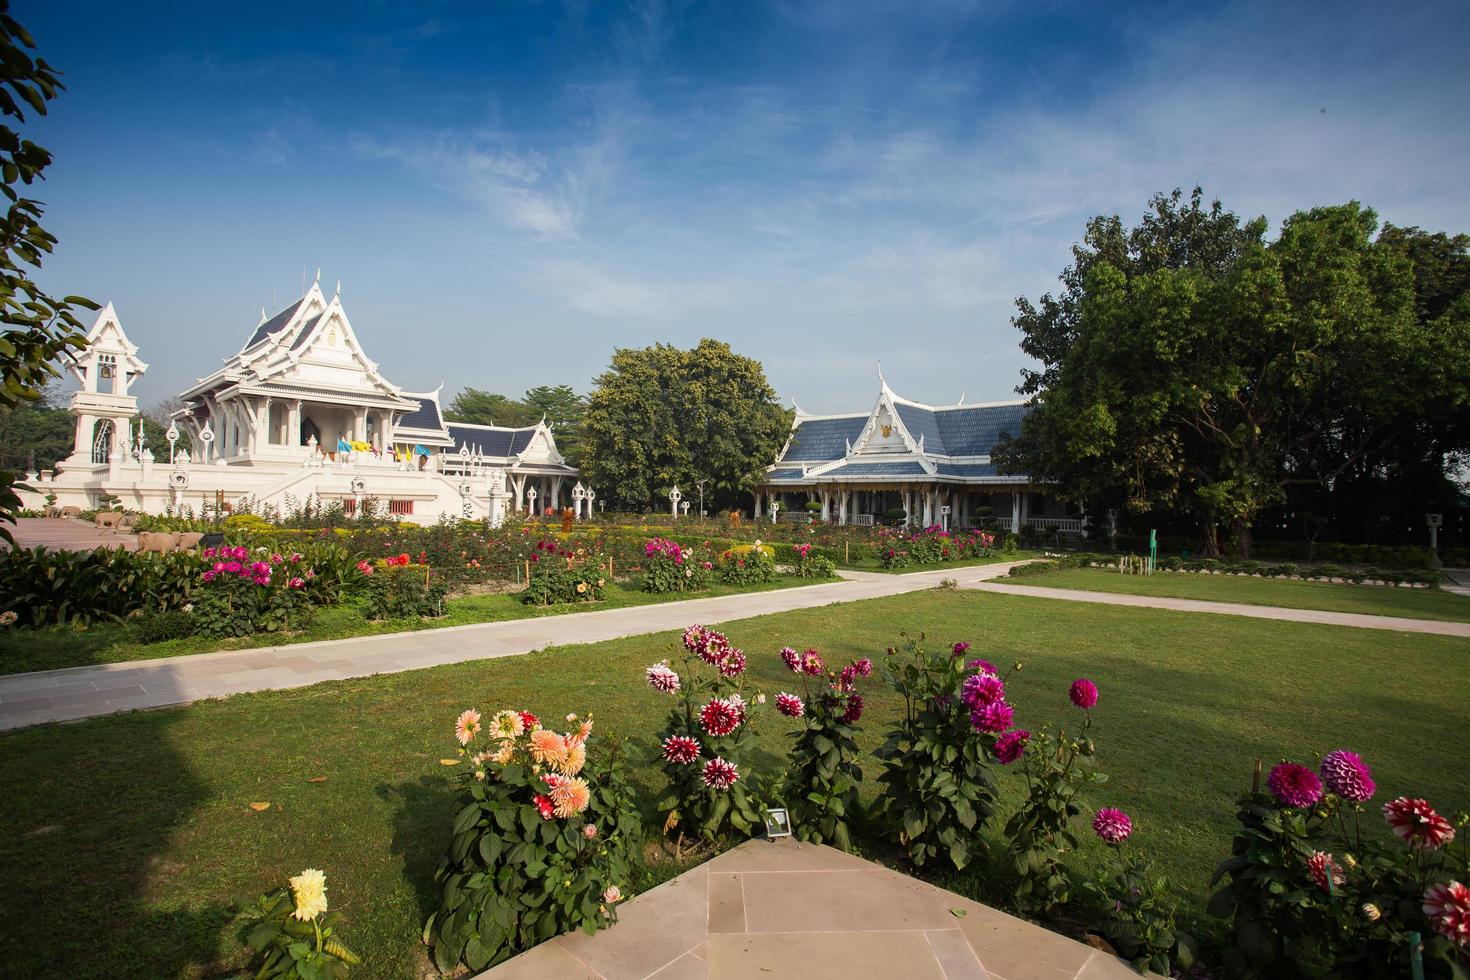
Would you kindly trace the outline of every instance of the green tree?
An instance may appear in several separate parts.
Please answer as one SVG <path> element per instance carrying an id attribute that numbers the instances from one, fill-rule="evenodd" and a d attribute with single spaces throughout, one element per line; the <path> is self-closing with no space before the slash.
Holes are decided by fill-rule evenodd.
<path id="1" fill-rule="evenodd" d="M 72 311 L 74 306 L 95 309 L 96 305 L 80 297 L 51 298 L 30 279 L 31 271 L 40 267 L 43 257 L 52 251 L 57 240 L 39 224 L 44 209 L 38 201 L 22 196 L 16 185 L 35 183 L 52 160 L 49 152 L 21 135 L 11 124 L 25 123 L 23 104 L 42 116 L 61 87 L 57 72 L 43 60 L 27 53 L 36 46 L 28 32 L 9 15 L 8 1 L 0 0 L 0 117 L 0 189 L 10 204 L 0 219 L 0 347 L 0 405 L 9 408 L 40 399 L 47 381 L 59 375 L 57 360 L 85 345 L 85 329 Z M 14 541 L 5 523 L 13 523 L 20 504 L 14 471 L 0 471 L 0 537 Z"/>
<path id="2" fill-rule="evenodd" d="M 1210 554 L 1217 525 L 1229 526 L 1241 554 L 1249 554 L 1252 525 L 1263 510 L 1285 501 L 1288 487 L 1301 482 L 1331 482 L 1347 468 L 1380 452 L 1422 417 L 1465 404 L 1470 345 L 1462 322 L 1447 322 L 1456 306 L 1427 324 L 1418 314 L 1414 262 L 1390 242 L 1375 241 L 1376 215 L 1356 203 L 1293 214 L 1275 242 L 1266 242 L 1263 218 L 1243 224 L 1216 203 L 1206 211 L 1197 190 L 1186 205 L 1179 192 L 1153 199 L 1146 220 L 1124 236 L 1116 219 L 1096 218 L 1064 277 L 1063 297 L 1017 302 L 1024 349 L 1043 363 L 1021 386 L 1038 400 L 1018 439 L 1002 447 L 1001 465 L 1057 481 L 1064 496 L 1138 512 L 1165 508 L 1192 512 L 1200 523 L 1203 549 Z"/>
<path id="3" fill-rule="evenodd" d="M 474 388 L 465 388 L 456 395 L 444 411 L 445 418 L 450 421 L 472 424 L 518 427 L 532 424 L 541 417 L 524 404 L 507 396 Z"/>
<path id="4" fill-rule="evenodd" d="M 71 413 L 57 405 L 54 389 L 47 387 L 36 402 L 24 402 L 13 407 L 0 406 L 0 469 L 19 471 L 32 466 L 42 469 L 53 468 L 58 461 L 70 455 L 73 446 L 76 423 Z"/>
<path id="5" fill-rule="evenodd" d="M 537 419 L 544 417 L 553 427 L 558 448 L 572 465 L 578 465 L 581 455 L 582 426 L 586 408 L 586 400 L 577 395 L 569 385 L 559 385 L 554 387 L 540 386 L 528 390 L 521 402 Z"/>
<path id="6" fill-rule="evenodd" d="M 790 415 L 779 406 L 759 362 L 734 353 L 727 344 L 705 338 L 691 351 L 660 343 L 643 349 L 615 349 L 609 370 L 598 377 L 586 411 L 583 436 L 583 472 L 603 496 L 615 505 L 660 509 L 667 506 L 667 493 L 675 483 L 689 491 L 700 478 L 710 480 L 709 492 L 715 507 L 734 503 L 757 483 L 781 446 L 790 425 Z"/>

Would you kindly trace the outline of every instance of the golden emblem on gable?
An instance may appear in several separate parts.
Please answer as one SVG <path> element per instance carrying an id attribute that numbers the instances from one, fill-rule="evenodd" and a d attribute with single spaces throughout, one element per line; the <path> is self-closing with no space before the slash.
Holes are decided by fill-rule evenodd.
<path id="1" fill-rule="evenodd" d="M 883 438 L 888 438 L 891 436 L 892 426 L 888 424 L 884 424 L 880 427 Z"/>

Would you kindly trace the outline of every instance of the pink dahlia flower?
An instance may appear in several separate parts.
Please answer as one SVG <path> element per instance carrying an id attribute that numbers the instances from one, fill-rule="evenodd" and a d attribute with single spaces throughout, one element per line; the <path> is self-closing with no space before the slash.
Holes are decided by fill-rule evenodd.
<path id="1" fill-rule="evenodd" d="M 804 663 L 803 657 L 793 647 L 784 647 L 779 651 L 782 659 L 786 666 L 792 671 L 796 673 L 801 673 L 803 669 Z"/>
<path id="2" fill-rule="evenodd" d="M 646 676 L 649 686 L 655 690 L 664 693 L 672 694 L 680 689 L 681 682 L 678 674 L 668 666 L 667 662 L 662 662 L 646 668 Z"/>
<path id="3" fill-rule="evenodd" d="M 1069 696 L 1073 704 L 1079 708 L 1090 709 L 1096 705 L 1098 700 L 1098 689 L 1094 682 L 1085 678 L 1079 678 L 1072 683 L 1069 692 Z"/>
<path id="4" fill-rule="evenodd" d="M 1006 732 L 998 738 L 995 747 L 995 753 L 998 761 L 1005 765 L 1009 765 L 1019 760 L 1022 756 L 1029 741 L 1030 735 L 1029 731 L 1022 729 L 1015 729 Z"/>
<path id="5" fill-rule="evenodd" d="M 552 819 L 554 815 L 555 807 L 554 803 L 549 797 L 543 794 L 536 794 L 533 800 L 533 802 L 543 819 L 548 820 Z"/>
<path id="6" fill-rule="evenodd" d="M 1105 843 L 1119 845 L 1131 835 L 1133 828 L 1131 820 L 1125 812 L 1115 808 L 1103 808 L 1098 811 L 1092 824 L 1094 831 Z"/>
<path id="7" fill-rule="evenodd" d="M 1328 789 L 1347 800 L 1358 803 L 1365 802 L 1376 793 L 1376 785 L 1367 766 L 1358 754 L 1344 749 L 1339 749 L 1328 754 L 1321 761 L 1319 771 Z"/>
<path id="8" fill-rule="evenodd" d="M 977 731 L 987 733 L 1001 733 L 1011 726 L 1013 719 L 1013 708 L 1004 701 L 995 701 L 972 710 L 970 717 L 972 727 Z"/>
<path id="9" fill-rule="evenodd" d="M 705 765 L 702 772 L 702 780 L 709 787 L 722 790 L 727 789 L 739 780 L 739 776 L 736 765 L 717 757 L 709 760 Z"/>
<path id="10" fill-rule="evenodd" d="M 1346 880 L 1342 867 L 1330 853 L 1316 851 L 1308 860 L 1308 868 L 1310 875 L 1321 890 L 1330 891 L 1343 885 Z"/>
<path id="11" fill-rule="evenodd" d="M 712 666 L 718 666 L 731 650 L 728 638 L 724 635 L 714 630 L 705 630 L 703 642 L 697 651 L 700 657 Z"/>
<path id="12" fill-rule="evenodd" d="M 823 660 L 816 649 L 807 649 L 803 655 L 803 672 L 812 676 L 820 676 L 826 668 Z"/>
<path id="13" fill-rule="evenodd" d="M 705 635 L 705 630 L 703 626 L 697 625 L 692 625 L 687 627 L 683 634 L 683 642 L 685 647 L 691 652 L 697 652 L 702 647 Z"/>
<path id="14" fill-rule="evenodd" d="M 741 710 L 729 700 L 716 698 L 712 700 L 701 709 L 700 716 L 701 724 L 711 736 L 720 737 L 730 734 L 741 722 Z"/>
<path id="15" fill-rule="evenodd" d="M 802 717 L 805 712 L 805 706 L 799 696 L 785 692 L 777 693 L 775 703 L 778 711 L 783 715 L 790 717 Z"/>
<path id="16" fill-rule="evenodd" d="M 1461 947 L 1470 945 L 1470 889 L 1456 880 L 1447 884 L 1439 883 L 1430 886 L 1424 895 L 1423 912 L 1433 926 L 1442 934 Z"/>
<path id="17" fill-rule="evenodd" d="M 1303 808 L 1312 806 L 1320 800 L 1322 795 L 1322 784 L 1316 773 L 1304 766 L 1293 762 L 1281 762 L 1272 769 L 1267 780 L 1268 787 L 1278 800 L 1288 806 Z"/>
<path id="18" fill-rule="evenodd" d="M 847 704 L 841 719 L 845 724 L 856 724 L 861 718 L 864 708 L 864 698 L 858 694 L 851 694 L 847 700 Z"/>
<path id="19" fill-rule="evenodd" d="M 583 826 L 583 831 L 584 838 L 591 840 L 596 838 L 598 835 L 598 828 L 594 823 L 589 823 Z"/>
<path id="20" fill-rule="evenodd" d="M 747 663 L 745 654 L 737 649 L 729 649 L 722 660 L 716 665 L 719 673 L 724 676 L 729 677 L 737 676 L 745 670 Z"/>
<path id="21" fill-rule="evenodd" d="M 979 673 L 966 678 L 961 687 L 961 700 L 965 705 L 973 710 L 1005 699 L 1005 689 L 1003 681 L 993 673 Z"/>
<path id="22" fill-rule="evenodd" d="M 680 735 L 670 735 L 663 742 L 663 755 L 666 760 L 675 764 L 686 765 L 696 760 L 700 754 L 700 746 L 698 741 L 692 737 Z"/>
<path id="23" fill-rule="evenodd" d="M 1399 797 L 1383 806 L 1384 816 L 1394 833 L 1413 848 L 1422 849 L 1438 849 L 1454 839 L 1455 832 L 1451 824 L 1434 810 L 1425 799 Z"/>
<path id="24" fill-rule="evenodd" d="M 861 658 L 852 665 L 856 671 L 857 675 L 865 678 L 870 676 L 874 668 L 872 660 L 868 658 Z"/>
<path id="25" fill-rule="evenodd" d="M 985 673 L 993 674 L 999 676 L 999 671 L 995 666 L 987 660 L 983 659 L 977 659 L 968 662 L 966 666 L 970 669 Z"/>
<path id="26" fill-rule="evenodd" d="M 473 709 L 466 709 L 458 718 L 455 725 L 455 736 L 460 745 L 467 745 L 481 730 L 481 716 L 479 712 Z"/>
<path id="27" fill-rule="evenodd" d="M 966 641 L 960 641 L 953 644 L 952 649 L 952 655 L 955 657 L 961 657 L 971 648 L 971 644 Z"/>

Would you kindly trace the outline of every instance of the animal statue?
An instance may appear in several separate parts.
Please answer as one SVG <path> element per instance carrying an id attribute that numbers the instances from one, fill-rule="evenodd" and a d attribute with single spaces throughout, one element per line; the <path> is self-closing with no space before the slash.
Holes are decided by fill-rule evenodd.
<path id="1" fill-rule="evenodd" d="M 167 532 L 149 532 L 145 531 L 138 534 L 138 544 L 137 551 L 141 553 L 151 553 L 166 554 L 174 550 L 178 544 L 174 535 Z"/>

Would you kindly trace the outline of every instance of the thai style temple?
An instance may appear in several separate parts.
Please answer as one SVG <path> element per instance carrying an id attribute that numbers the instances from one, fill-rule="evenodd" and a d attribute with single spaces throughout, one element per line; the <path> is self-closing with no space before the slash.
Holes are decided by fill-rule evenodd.
<path id="1" fill-rule="evenodd" d="M 1087 518 L 1051 497 L 1027 475 L 1001 472 L 990 457 L 1002 434 L 1016 435 L 1029 406 L 1023 401 L 965 404 L 934 406 L 908 400 L 895 394 L 879 373 L 880 391 L 870 411 L 838 415 L 812 415 L 797 409 L 788 440 L 756 493 L 755 516 L 801 512 L 808 502 L 819 502 L 821 519 L 837 523 L 867 525 L 883 522 L 890 511 L 903 510 L 905 524 L 953 528 L 990 524 L 1018 531 L 1028 525 L 1055 531 L 1082 532 Z"/>
<path id="2" fill-rule="evenodd" d="M 82 386 L 70 403 L 77 422 L 74 453 L 53 472 L 30 474 L 26 506 L 41 506 L 52 496 L 56 505 L 89 508 L 114 497 L 125 507 L 151 513 L 215 507 L 287 510 L 313 496 L 320 504 L 338 500 L 352 513 L 369 497 L 404 521 L 433 522 L 445 514 L 498 520 L 507 512 L 572 507 L 590 514 L 593 497 L 558 451 L 552 429 L 545 421 L 522 429 L 445 422 L 438 392 L 408 392 L 391 383 L 362 349 L 337 292 L 328 299 L 317 282 L 300 298 L 270 317 L 264 312 L 239 351 L 179 395 L 184 407 L 173 413 L 166 446 L 146 446 L 132 386 L 146 370 L 111 304 L 102 310 L 72 370 Z M 175 449 L 180 433 L 188 435 L 193 453 Z"/>

